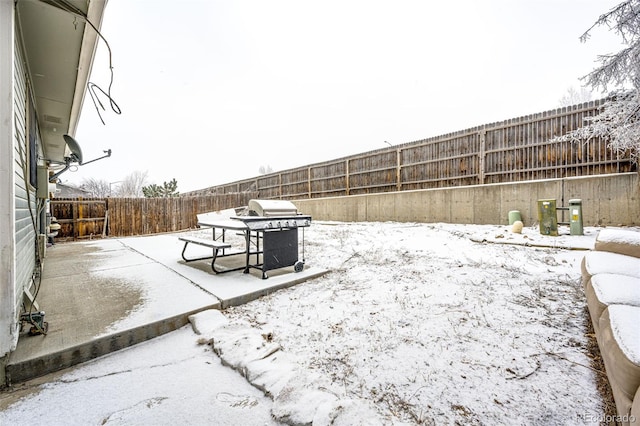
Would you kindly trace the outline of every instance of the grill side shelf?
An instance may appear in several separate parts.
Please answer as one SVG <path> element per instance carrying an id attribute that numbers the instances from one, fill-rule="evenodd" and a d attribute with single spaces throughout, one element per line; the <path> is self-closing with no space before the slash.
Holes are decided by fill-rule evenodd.
<path id="1" fill-rule="evenodd" d="M 251 230 L 272 230 L 308 227 L 311 225 L 311 215 L 297 215 L 295 216 L 239 216 L 231 217 L 231 219 L 242 221 Z"/>

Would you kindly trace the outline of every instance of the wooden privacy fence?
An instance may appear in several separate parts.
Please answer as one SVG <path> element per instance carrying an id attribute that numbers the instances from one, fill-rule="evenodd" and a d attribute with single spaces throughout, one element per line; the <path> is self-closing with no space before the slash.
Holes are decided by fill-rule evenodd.
<path id="1" fill-rule="evenodd" d="M 602 139 L 595 138 L 584 144 L 549 141 L 555 136 L 562 135 L 583 125 L 584 118 L 597 114 L 606 100 L 601 100 L 480 126 L 465 130 L 329 161 L 190 192 L 184 195 L 223 194 L 250 190 L 257 192 L 260 199 L 301 199 L 471 185 L 626 172 L 635 170 L 629 155 L 615 155 Z"/>
<path id="2" fill-rule="evenodd" d="M 90 238 L 96 236 L 102 236 L 106 231 L 106 224 L 107 204 L 106 200 L 100 199 L 64 198 L 66 199 L 54 199 L 50 200 L 51 214 L 62 227 L 58 233 L 57 238 L 71 239 Z"/>
<path id="3" fill-rule="evenodd" d="M 152 198 L 58 199 L 51 200 L 51 213 L 62 226 L 57 239 L 78 239 L 105 236 L 121 236 L 144 235 L 167 232 L 174 232 L 197 227 L 197 214 L 247 205 L 249 200 L 256 197 L 254 192 L 216 195 L 196 197 Z"/>
<path id="4" fill-rule="evenodd" d="M 124 198 L 51 200 L 52 213 L 63 226 L 58 237 L 75 239 L 103 235 L 122 236 L 172 232 L 196 227 L 196 214 L 246 205 L 251 198 L 272 199 L 308 199 L 325 197 L 486 184 L 628 172 L 637 170 L 628 154 L 614 154 L 604 141 L 596 137 L 584 144 L 550 141 L 555 136 L 563 135 L 584 125 L 584 118 L 598 114 L 606 99 L 485 125 L 444 135 L 384 148 L 338 159 L 274 173 L 190 192 L 175 198 Z"/>

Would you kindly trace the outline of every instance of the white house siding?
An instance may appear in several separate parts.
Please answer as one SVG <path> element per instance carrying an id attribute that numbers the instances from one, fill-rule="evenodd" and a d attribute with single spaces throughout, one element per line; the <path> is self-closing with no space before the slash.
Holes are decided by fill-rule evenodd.
<path id="1" fill-rule="evenodd" d="M 15 59 L 14 46 L 14 5 L 12 1 L 0 0 L 0 95 L 0 117 L 4 117 L 0 122 L 0 224 L 0 291 L 0 361 L 14 348 L 17 341 L 17 322 L 15 275 L 15 205 L 14 160 L 15 147 L 14 136 L 14 65 Z M 0 367 L 0 375 L 4 375 L 4 369 Z"/>
<path id="2" fill-rule="evenodd" d="M 14 134 L 15 160 L 14 164 L 15 180 L 15 225 L 16 261 L 15 284 L 16 288 L 15 297 L 15 305 L 18 313 L 22 301 L 24 290 L 30 288 L 36 264 L 36 244 L 37 230 L 36 222 L 37 214 L 35 189 L 29 184 L 29 155 L 27 139 L 27 125 L 26 112 L 28 91 L 26 81 L 26 72 L 22 52 L 17 43 L 15 49 L 14 105 Z"/>

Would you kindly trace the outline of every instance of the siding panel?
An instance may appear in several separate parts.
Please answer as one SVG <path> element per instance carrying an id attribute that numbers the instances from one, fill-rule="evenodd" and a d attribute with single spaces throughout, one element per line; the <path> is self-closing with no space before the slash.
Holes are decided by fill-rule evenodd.
<path id="1" fill-rule="evenodd" d="M 28 185 L 28 155 L 26 131 L 27 86 L 25 77 L 26 73 L 22 52 L 16 40 L 15 52 L 14 109 L 15 113 L 14 120 L 15 137 L 14 141 L 15 157 L 14 169 L 15 177 L 15 208 L 16 266 L 15 278 L 16 292 L 16 306 L 19 313 L 24 291 L 29 288 L 36 265 L 36 235 L 34 223 L 36 212 L 36 204 L 35 191 Z"/>

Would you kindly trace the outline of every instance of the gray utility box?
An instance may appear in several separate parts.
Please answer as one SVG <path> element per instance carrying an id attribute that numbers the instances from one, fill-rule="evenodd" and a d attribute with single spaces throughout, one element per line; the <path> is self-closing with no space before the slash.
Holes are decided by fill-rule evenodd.
<path id="1" fill-rule="evenodd" d="M 582 199 L 570 199 L 569 202 L 569 217 L 570 235 L 584 235 L 583 229 L 582 210 Z"/>

